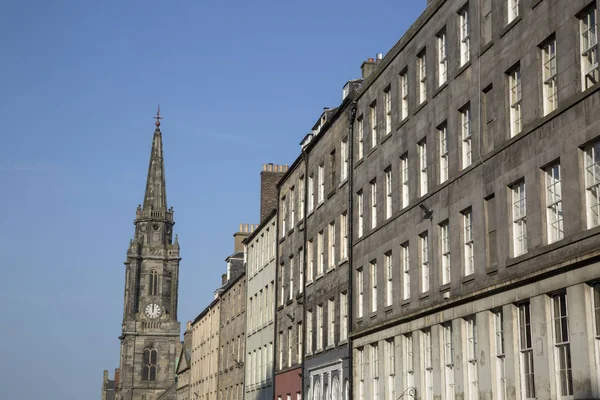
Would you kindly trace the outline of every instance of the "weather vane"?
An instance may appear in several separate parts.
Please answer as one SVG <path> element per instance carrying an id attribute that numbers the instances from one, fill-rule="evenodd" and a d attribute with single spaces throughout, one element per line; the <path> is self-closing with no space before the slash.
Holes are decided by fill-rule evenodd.
<path id="1" fill-rule="evenodd" d="M 164 119 L 160 116 L 160 105 L 158 105 L 158 108 L 156 116 L 152 118 L 156 119 L 156 120 L 155 124 L 157 128 L 158 127 L 160 126 L 160 119 Z"/>

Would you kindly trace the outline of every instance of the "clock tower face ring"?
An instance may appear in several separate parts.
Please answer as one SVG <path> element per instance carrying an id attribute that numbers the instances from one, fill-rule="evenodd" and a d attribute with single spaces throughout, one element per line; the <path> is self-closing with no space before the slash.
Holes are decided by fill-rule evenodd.
<path id="1" fill-rule="evenodd" d="M 160 317 L 162 313 L 162 309 L 158 304 L 154 303 L 151 303 L 145 306 L 144 312 L 146 316 L 147 317 L 151 319 L 155 319 Z"/>

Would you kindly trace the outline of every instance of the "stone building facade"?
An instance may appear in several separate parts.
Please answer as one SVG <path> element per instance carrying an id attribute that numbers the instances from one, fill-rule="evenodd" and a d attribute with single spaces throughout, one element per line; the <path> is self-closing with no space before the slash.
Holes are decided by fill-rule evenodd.
<path id="1" fill-rule="evenodd" d="M 139 205 L 136 213 L 134 237 L 129 246 L 125 263 L 125 289 L 120 357 L 119 378 L 115 393 L 115 400 L 138 400 L 175 399 L 175 364 L 179 348 L 180 325 L 177 319 L 177 300 L 180 258 L 177 237 L 173 240 L 173 208 L 167 208 L 165 173 L 159 115 L 157 119 L 152 145 L 145 193 L 143 205 Z"/>
<path id="2" fill-rule="evenodd" d="M 177 379 L 176 400 L 190 400 L 190 385 L 191 363 L 192 330 L 191 320 L 186 323 L 186 330 L 184 334 L 184 338 L 177 362 L 176 375 L 177 373 Z"/>
<path id="3" fill-rule="evenodd" d="M 247 283 L 246 316 L 246 341 L 245 380 L 245 400 L 273 400 L 273 354 L 274 336 L 275 292 L 276 214 L 276 210 L 273 209 L 270 214 L 266 215 L 264 220 L 244 242 L 245 246 Z"/>
<path id="4" fill-rule="evenodd" d="M 192 343 L 190 377 L 190 397 L 195 400 L 218 400 L 218 365 L 220 324 L 221 308 L 220 297 L 215 294 L 215 299 L 200 313 L 192 323 Z"/>
<path id="5" fill-rule="evenodd" d="M 494 1 L 434 0 L 384 58 L 372 61 L 374 67 L 357 94 L 354 183 L 352 286 L 353 290 L 352 341 L 354 364 L 352 398 L 487 399 L 583 399 L 600 397 L 600 333 L 599 205 L 600 107 L 596 12 L 596 2 L 546 0 Z"/>

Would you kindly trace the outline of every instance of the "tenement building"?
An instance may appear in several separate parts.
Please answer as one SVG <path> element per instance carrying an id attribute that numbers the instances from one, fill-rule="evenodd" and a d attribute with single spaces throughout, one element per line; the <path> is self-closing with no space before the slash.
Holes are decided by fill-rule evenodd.
<path id="1" fill-rule="evenodd" d="M 276 212 L 274 208 L 270 214 L 266 215 L 264 220 L 244 242 L 245 244 L 247 284 L 246 315 L 246 340 L 245 383 L 245 400 L 273 400 L 273 383 L 274 367 L 273 367 L 275 295 Z"/>
<path id="2" fill-rule="evenodd" d="M 352 342 L 354 362 L 353 399 L 488 399 L 587 399 L 600 397 L 600 189 L 600 107 L 596 1 L 522 0 L 494 1 L 434 0 L 365 80 L 358 93 L 355 144 L 353 231 L 353 289 Z"/>
<path id="3" fill-rule="evenodd" d="M 191 321 L 188 321 L 186 325 L 186 330 L 184 334 L 184 340 L 182 344 L 181 349 L 177 363 L 176 373 L 177 379 L 176 400 L 190 400 L 190 384 L 191 362 L 191 348 L 192 340 Z"/>
<path id="4" fill-rule="evenodd" d="M 349 329 L 348 306 L 349 266 L 348 262 L 349 190 L 349 132 L 353 118 L 353 103 L 350 96 L 346 96 L 339 108 L 325 110 L 313 128 L 311 139 L 303 151 L 308 179 L 307 204 L 304 233 L 306 238 L 305 289 L 305 359 L 303 369 L 303 392 L 311 399 L 341 399 L 344 391 L 349 390 L 350 375 L 348 336 Z"/>
<path id="5" fill-rule="evenodd" d="M 125 263 L 125 282 L 124 303 L 121 341 L 119 376 L 115 392 L 115 400 L 153 400 L 158 399 L 171 400 L 176 398 L 175 370 L 179 347 L 180 324 L 177 320 L 177 301 L 180 257 L 177 236 L 173 241 L 173 208 L 167 208 L 165 172 L 160 121 L 161 117 L 157 114 L 143 205 L 138 206 L 134 223 L 135 227 L 134 237 L 129 246 Z"/>
<path id="6" fill-rule="evenodd" d="M 190 360 L 191 364 L 189 375 L 190 382 L 189 389 L 191 399 L 218 400 L 223 399 L 242 400 L 244 395 L 244 357 L 246 320 L 245 316 L 246 280 L 243 247 L 242 242 L 254 229 L 254 225 L 240 224 L 240 231 L 234 234 L 234 253 L 226 258 L 227 272 L 222 275 L 222 286 L 215 291 L 214 299 L 196 318 L 191 324 L 192 335 Z"/>

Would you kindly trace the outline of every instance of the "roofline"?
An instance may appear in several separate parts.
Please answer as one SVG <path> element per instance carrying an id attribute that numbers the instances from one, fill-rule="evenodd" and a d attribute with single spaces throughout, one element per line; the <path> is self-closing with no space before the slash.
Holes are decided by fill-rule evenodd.
<path id="1" fill-rule="evenodd" d="M 247 236 L 242 242 L 242 244 L 248 244 L 253 238 L 257 236 L 258 232 L 266 225 L 270 222 L 271 218 L 275 216 L 277 213 L 277 208 L 275 208 L 265 217 L 264 221 L 259 224 L 250 235 Z"/>
<path id="2" fill-rule="evenodd" d="M 219 300 L 218 296 L 217 298 L 213 299 L 213 300 L 197 317 L 192 321 L 192 325 L 193 325 L 199 321 L 208 311 L 210 311 Z"/>

